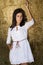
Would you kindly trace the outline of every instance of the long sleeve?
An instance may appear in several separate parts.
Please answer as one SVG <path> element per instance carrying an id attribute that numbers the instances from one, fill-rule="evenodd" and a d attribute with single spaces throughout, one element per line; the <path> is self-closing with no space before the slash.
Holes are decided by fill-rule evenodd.
<path id="1" fill-rule="evenodd" d="M 34 20 L 33 19 L 31 20 L 30 21 L 25 23 L 25 28 L 27 29 L 31 27 L 34 23 Z"/>
<path id="2" fill-rule="evenodd" d="M 12 29 L 8 28 L 7 39 L 6 40 L 6 44 L 11 44 L 11 36 L 10 32 L 12 32 L 10 30 Z"/>

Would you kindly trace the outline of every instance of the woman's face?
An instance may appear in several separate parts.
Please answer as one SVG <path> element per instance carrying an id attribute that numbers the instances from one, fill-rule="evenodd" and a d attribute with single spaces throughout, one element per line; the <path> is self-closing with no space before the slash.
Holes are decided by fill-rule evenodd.
<path id="1" fill-rule="evenodd" d="M 16 16 L 17 25 L 19 25 L 21 22 L 23 18 L 23 17 L 22 13 L 17 13 Z"/>

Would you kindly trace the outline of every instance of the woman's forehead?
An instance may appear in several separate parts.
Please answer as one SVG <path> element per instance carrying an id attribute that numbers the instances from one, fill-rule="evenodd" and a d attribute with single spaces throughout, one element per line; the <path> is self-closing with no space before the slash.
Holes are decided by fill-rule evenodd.
<path id="1" fill-rule="evenodd" d="M 20 13 L 17 13 L 17 15 L 22 15 L 21 11 Z"/>

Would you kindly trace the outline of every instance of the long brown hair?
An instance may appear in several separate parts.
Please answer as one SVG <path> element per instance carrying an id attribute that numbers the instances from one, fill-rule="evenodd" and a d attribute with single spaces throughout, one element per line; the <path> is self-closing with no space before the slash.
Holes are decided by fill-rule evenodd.
<path id="1" fill-rule="evenodd" d="M 22 22 L 21 21 L 20 26 L 23 26 L 27 20 L 27 17 L 24 10 L 22 8 L 18 8 L 14 10 L 12 18 L 12 23 L 10 27 L 10 28 L 14 28 L 16 25 L 16 14 L 18 13 L 22 13 L 23 17 Z"/>

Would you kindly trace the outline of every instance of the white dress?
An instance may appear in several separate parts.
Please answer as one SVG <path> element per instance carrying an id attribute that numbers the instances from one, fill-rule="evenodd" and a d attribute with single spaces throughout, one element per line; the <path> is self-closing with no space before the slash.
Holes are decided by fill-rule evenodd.
<path id="1" fill-rule="evenodd" d="M 34 59 L 31 49 L 29 42 L 27 39 L 27 29 L 31 27 L 34 23 L 34 22 L 33 18 L 31 21 L 25 23 L 25 25 L 21 27 L 22 26 L 18 25 L 18 30 L 16 30 L 16 26 L 11 30 L 10 26 L 8 29 L 8 33 L 7 37 L 6 44 L 11 44 L 11 38 L 13 41 L 12 45 L 13 43 L 13 47 L 14 48 L 10 49 L 9 56 L 9 60 L 11 64 L 18 64 L 22 63 L 29 62 L 29 63 L 34 62 Z M 19 41 L 19 45 L 20 46 L 16 47 L 16 42 Z"/>

